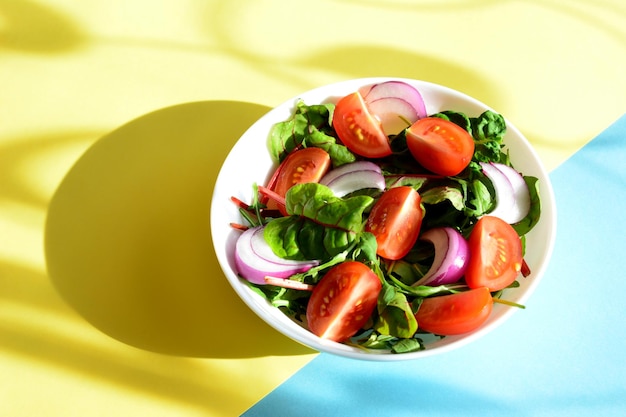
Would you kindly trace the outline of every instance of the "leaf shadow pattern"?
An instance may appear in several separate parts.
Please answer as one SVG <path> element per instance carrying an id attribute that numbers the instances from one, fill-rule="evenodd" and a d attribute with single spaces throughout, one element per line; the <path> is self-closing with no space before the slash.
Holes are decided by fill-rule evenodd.
<path id="1" fill-rule="evenodd" d="M 128 348 L 120 343 L 103 343 L 102 339 L 84 330 L 85 324 L 79 316 L 68 313 L 70 309 L 49 292 L 55 292 L 52 286 L 41 284 L 48 278 L 42 272 L 8 263 L 0 262 L 0 307 L 0 355 L 3 359 L 15 357 L 37 372 L 42 368 L 58 369 L 63 377 L 73 375 L 83 384 L 99 386 L 108 389 L 127 388 L 126 395 L 137 395 L 148 398 L 152 397 L 178 406 L 197 410 L 202 415 L 222 415 L 227 409 L 233 415 L 241 410 L 238 404 L 251 402 L 257 399 L 249 392 L 228 384 L 214 374 L 220 370 L 221 363 L 192 358 L 164 355 Z M 3 398 L 2 415 L 16 415 L 29 408 L 20 405 L 21 398 Z M 244 366 L 230 368 L 233 379 L 245 378 L 249 381 L 254 381 L 254 375 L 249 375 Z M 19 378 L 28 378 L 28 371 Z M 18 386 L 26 381 L 18 381 Z"/>
<path id="2" fill-rule="evenodd" d="M 2 178 L 2 198 L 27 206 L 34 210 L 40 210 L 44 214 L 51 195 L 60 179 L 68 168 L 58 161 L 64 161 L 71 157 L 76 157 L 96 140 L 104 134 L 107 130 L 96 128 L 89 129 L 76 129 L 59 132 L 49 132 L 45 134 L 19 136 L 11 138 L 1 146 L 0 157 L 0 178 Z M 49 155 L 57 156 L 56 160 Z"/>
<path id="3" fill-rule="evenodd" d="M 443 85 L 455 89 L 478 99 L 495 108 L 506 105 L 498 91 L 498 86 L 467 66 L 457 65 L 453 62 L 399 48 L 368 45 L 350 44 L 352 45 L 339 45 L 316 52 L 308 54 L 303 58 L 296 59 L 296 65 L 305 68 L 316 68 L 346 74 L 351 78 L 378 76 L 387 76 L 417 79 Z"/>
<path id="4" fill-rule="evenodd" d="M 41 4 L 25 0 L 0 0 L 0 19 L 3 24 L 0 28 L 0 49 L 6 49 L 23 52 L 34 53 L 63 53 L 83 46 L 87 38 L 75 24 L 61 13 Z"/>
<path id="5" fill-rule="evenodd" d="M 308 354 L 312 351 L 278 333 L 249 310 L 229 286 L 218 264 L 210 236 L 209 215 L 213 187 L 223 160 L 242 132 L 269 109 L 261 105 L 230 101 L 202 101 L 177 105 L 156 111 L 134 120 L 103 137 L 84 153 L 62 181 L 50 203 L 45 230 L 45 253 L 48 272 L 53 285 L 65 300 L 92 325 L 115 339 L 139 348 L 164 354 L 216 358 L 241 358 L 274 355 Z"/>

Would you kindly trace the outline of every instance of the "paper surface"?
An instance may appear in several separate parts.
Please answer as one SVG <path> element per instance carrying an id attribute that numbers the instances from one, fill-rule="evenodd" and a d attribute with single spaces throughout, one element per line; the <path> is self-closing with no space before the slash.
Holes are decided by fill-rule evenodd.
<path id="1" fill-rule="evenodd" d="M 370 395 L 376 364 L 363 368 L 362 384 L 350 370 L 351 386 L 338 369 L 320 379 L 302 380 L 320 364 L 342 364 L 333 358 L 320 357 L 277 335 L 242 306 L 223 280 L 211 252 L 208 234 L 202 235 L 212 183 L 225 154 L 241 131 L 264 110 L 311 88 L 353 78 L 379 76 L 414 78 L 449 86 L 479 99 L 507 117 L 527 136 L 548 168 L 554 169 L 626 111 L 626 11 L 622 0 L 584 1 L 499 2 L 476 0 L 319 0 L 310 4 L 280 0 L 175 0 L 122 2 L 99 0 L 0 0 L 0 309 L 0 416 L 236 416 L 286 392 L 274 389 L 315 358 L 294 381 L 302 381 L 302 392 L 325 392 L 337 410 L 344 410 L 327 387 L 339 387 L 349 400 L 356 392 Z M 435 391 L 437 386 L 502 407 L 521 407 L 516 392 L 495 398 L 496 387 L 474 387 L 457 373 L 470 356 L 511 368 L 489 370 L 485 375 L 525 394 L 532 390 L 529 373 L 554 383 L 550 394 L 582 413 L 592 393 L 571 401 L 575 383 L 583 390 L 596 383 L 610 408 L 619 389 L 609 394 L 605 384 L 617 382 L 604 372 L 612 352 L 604 344 L 596 351 L 596 340 L 613 341 L 616 335 L 555 318 L 575 310 L 577 320 L 599 314 L 566 284 L 559 274 L 543 283 L 526 310 L 490 338 L 466 351 L 423 362 L 402 378 L 443 401 L 451 414 L 456 402 Z M 548 375 L 555 367 L 521 369 L 514 359 L 555 361 L 576 359 L 593 351 L 600 368 L 593 372 L 575 363 L 560 377 Z M 602 215 L 587 223 L 582 217 L 590 207 L 576 188 L 570 198 L 573 228 L 568 238 L 580 243 L 579 228 L 606 228 L 614 222 Z M 541 340 L 522 338 L 529 346 L 521 345 L 516 332 L 536 333 L 535 325 L 550 303 L 549 325 L 575 332 L 565 342 L 544 328 Z M 313 400 L 288 397 L 289 404 L 315 411 Z M 506 350 L 484 359 L 479 348 L 496 344 Z M 601 152 L 589 179 L 610 167 Z M 615 314 L 616 291 L 606 287 L 608 313 Z M 204 290 L 217 290 L 219 302 L 208 304 Z M 607 239 L 603 237 L 581 241 L 579 251 Z M 46 240 L 64 243 L 46 257 Z M 567 274 L 589 265 L 576 257 Z M 121 129 L 134 121 L 144 137 Z M 159 228 L 158 206 L 170 220 Z M 584 293 L 594 301 L 601 290 L 596 286 Z M 587 191 L 606 203 L 600 188 Z M 203 119 L 198 129 L 184 121 Z M 185 115 L 168 112 L 181 104 Z M 564 286 L 564 300 L 552 292 Z M 208 271 L 211 278 L 205 282 L 197 276 Z M 378 404 L 379 394 L 364 404 Z M 393 406 L 404 413 L 402 400 Z M 530 399 L 547 399 L 536 392 Z M 382 380 L 396 386 L 390 375 Z"/>

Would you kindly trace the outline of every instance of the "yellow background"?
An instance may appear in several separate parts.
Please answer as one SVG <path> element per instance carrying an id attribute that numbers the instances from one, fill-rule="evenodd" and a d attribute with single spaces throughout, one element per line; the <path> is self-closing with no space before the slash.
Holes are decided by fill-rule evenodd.
<path id="1" fill-rule="evenodd" d="M 355 77 L 392 76 L 422 79 L 456 88 L 490 105 L 514 123 L 534 145 L 548 169 L 554 168 L 626 111 L 626 4 L 620 0 L 566 1 L 413 0 L 221 1 L 0 0 L 0 416 L 239 415 L 314 357 L 314 353 L 278 335 L 246 309 L 226 283 L 211 250 L 208 221 L 210 195 L 220 164 L 239 135 L 270 107 L 312 87 Z"/>

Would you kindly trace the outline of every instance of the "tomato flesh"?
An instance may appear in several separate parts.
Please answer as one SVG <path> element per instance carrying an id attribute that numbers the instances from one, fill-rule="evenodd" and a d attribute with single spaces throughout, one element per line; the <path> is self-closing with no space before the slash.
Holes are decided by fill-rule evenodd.
<path id="1" fill-rule="evenodd" d="M 455 335 L 467 333 L 476 330 L 487 320 L 493 308 L 493 300 L 489 289 L 485 287 L 480 287 L 463 292 L 424 299 L 415 315 L 419 329 L 439 335 Z"/>
<path id="2" fill-rule="evenodd" d="M 331 161 L 329 154 L 322 149 L 315 147 L 310 147 L 297 150 L 288 155 L 279 166 L 270 180 L 268 184 L 269 188 L 283 198 L 289 189 L 294 185 L 301 183 L 314 182 L 319 182 L 326 172 L 330 169 Z M 279 209 L 283 215 L 287 214 L 283 207 L 270 200 L 266 203 L 269 209 Z"/>
<path id="3" fill-rule="evenodd" d="M 470 256 L 465 276 L 466 283 L 471 288 L 488 287 L 490 291 L 497 291 L 507 287 L 514 282 L 521 270 L 523 259 L 523 254 L 521 241 L 518 235 L 511 225 L 495 216 L 483 216 L 478 221 L 470 234 L 469 241 Z"/>
<path id="4" fill-rule="evenodd" d="M 322 338 L 338 342 L 342 342 L 352 336 L 365 325 L 377 304 L 377 299 L 382 287 L 381 281 L 375 273 L 363 263 L 352 261 L 348 261 L 331 268 L 315 286 L 308 303 L 306 314 L 308 325 L 311 332 Z"/>
<path id="5" fill-rule="evenodd" d="M 334 110 L 332 124 L 341 142 L 351 151 L 358 155 L 370 158 L 378 158 L 388 156 L 392 153 L 388 138 L 383 130 L 381 122 L 374 117 L 370 112 L 363 98 L 359 92 L 355 92 L 340 99 L 337 103 Z"/>
<path id="6" fill-rule="evenodd" d="M 469 165 L 473 155 L 475 146 L 472 136 L 464 129 L 452 122 L 436 117 L 428 117 L 417 120 L 406 131 L 406 139 L 409 150 L 418 163 L 430 171 L 443 176 L 453 176 L 458 174 Z"/>
<path id="7" fill-rule="evenodd" d="M 390 260 L 397 260 L 406 256 L 417 240 L 420 230 L 423 216 L 420 194 L 410 186 L 399 186 L 385 191 L 378 201 L 374 204 L 366 222 L 365 230 L 375 235 L 378 246 L 377 255 Z"/>

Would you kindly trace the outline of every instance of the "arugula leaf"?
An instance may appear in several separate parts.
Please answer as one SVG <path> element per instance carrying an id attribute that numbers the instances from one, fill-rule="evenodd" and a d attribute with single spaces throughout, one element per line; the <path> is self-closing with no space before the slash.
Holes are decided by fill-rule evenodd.
<path id="1" fill-rule="evenodd" d="M 358 238 L 358 244 L 354 251 L 352 255 L 353 260 L 360 261 L 364 263 L 371 263 L 378 262 L 378 258 L 376 253 L 377 249 L 377 244 L 376 237 L 372 233 L 368 232 L 362 232 Z"/>
<path id="2" fill-rule="evenodd" d="M 387 267 L 387 274 L 392 281 L 396 279 L 402 283 L 408 285 L 412 284 L 422 277 L 428 270 L 430 265 L 423 266 L 419 264 L 419 260 L 411 259 L 410 262 L 406 256 L 405 259 L 397 260 Z M 413 255 L 413 251 L 419 246 L 422 246 L 418 240 L 417 244 L 408 255 L 408 256 Z"/>
<path id="3" fill-rule="evenodd" d="M 429 180 L 428 176 L 418 175 L 413 175 L 407 174 L 405 175 L 398 174 L 394 175 L 385 175 L 386 187 L 387 189 L 395 187 L 404 186 L 409 186 L 413 187 L 416 191 L 420 191 L 421 188 L 426 185 Z"/>
<path id="4" fill-rule="evenodd" d="M 379 317 L 378 321 L 373 328 L 381 334 L 393 336 L 401 338 L 409 338 L 413 336 L 417 330 L 418 326 L 417 321 L 405 294 L 397 290 L 397 288 L 385 282 L 379 298 L 378 309 Z"/>
<path id="5" fill-rule="evenodd" d="M 390 276 L 392 282 L 403 292 L 408 295 L 422 298 L 437 295 L 456 293 L 467 289 L 467 285 L 463 284 L 450 284 L 448 285 L 444 284 L 437 286 L 429 286 L 425 285 L 417 286 L 411 286 L 404 283 L 393 276 Z"/>
<path id="6" fill-rule="evenodd" d="M 425 346 L 422 339 L 417 337 L 407 338 L 398 338 L 393 336 L 381 334 L 370 328 L 360 333 L 358 333 L 349 339 L 350 344 L 356 347 L 367 349 L 390 349 L 392 353 L 398 354 L 424 350 Z"/>
<path id="7" fill-rule="evenodd" d="M 403 353 L 407 353 L 426 349 L 422 340 L 418 338 L 408 338 L 406 339 L 401 339 L 394 343 L 391 348 L 392 352 L 398 354 Z"/>
<path id="8" fill-rule="evenodd" d="M 269 141 L 270 155 L 274 161 L 279 163 L 290 153 L 299 146 L 306 147 L 318 147 L 329 153 L 332 163 L 336 167 L 356 160 L 356 156 L 343 145 L 337 143 L 332 126 L 332 117 L 334 110 L 334 104 L 306 105 L 302 100 L 298 100 L 294 113 L 288 120 L 274 124 L 270 130 Z"/>
<path id="9" fill-rule="evenodd" d="M 399 340 L 395 337 L 387 335 L 382 335 L 370 328 L 355 335 L 349 339 L 350 343 L 355 346 L 360 348 L 369 349 L 389 349 L 393 343 Z"/>
<path id="10" fill-rule="evenodd" d="M 478 217 L 488 212 L 495 203 L 495 193 L 491 192 L 483 177 L 473 179 L 468 185 L 467 194 L 467 198 L 464 212 L 469 216 Z"/>
<path id="11" fill-rule="evenodd" d="M 446 186 L 440 186 L 431 188 L 421 193 L 422 203 L 427 204 L 437 204 L 447 200 L 456 210 L 461 211 L 465 208 L 463 192 L 460 187 Z"/>
<path id="12" fill-rule="evenodd" d="M 299 320 L 299 317 L 306 315 L 306 307 L 310 294 L 307 292 L 269 285 L 264 285 L 254 284 L 246 280 L 245 283 L 255 292 L 265 298 L 275 307 L 282 309 L 287 314 Z"/>

